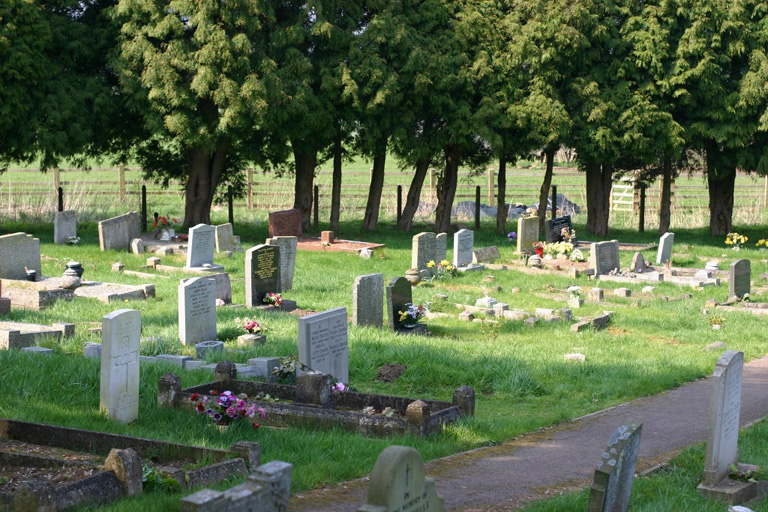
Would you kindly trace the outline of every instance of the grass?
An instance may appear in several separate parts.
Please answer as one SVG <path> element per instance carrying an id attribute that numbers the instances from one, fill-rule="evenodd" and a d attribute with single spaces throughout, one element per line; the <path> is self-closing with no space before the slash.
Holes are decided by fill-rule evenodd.
<path id="1" fill-rule="evenodd" d="M 55 355 L 45 358 L 14 351 L 0 352 L 0 379 L 5 397 L 0 403 L 0 417 L 53 424 L 223 448 L 240 439 L 260 441 L 264 461 L 276 459 L 294 463 L 293 491 L 367 475 L 383 448 L 393 443 L 417 447 L 425 461 L 475 447 L 503 442 L 511 437 L 642 396 L 657 393 L 711 373 L 719 353 L 701 350 L 713 341 L 728 340 L 728 349 L 743 350 L 747 360 L 765 355 L 768 342 L 762 319 L 747 314 L 726 312 L 723 331 L 713 332 L 701 310 L 707 298 L 726 299 L 728 285 L 696 291 L 658 282 L 656 296 L 678 296 L 691 291 L 692 299 L 667 303 L 656 297 L 633 308 L 634 299 L 607 298 L 615 315 L 611 329 L 573 335 L 563 323 L 525 326 L 518 322 L 506 322 L 492 326 L 443 318 L 429 322 L 433 337 L 397 337 L 386 330 L 350 327 L 350 384 L 359 391 L 448 400 L 457 386 L 468 384 L 477 392 L 477 415 L 427 439 L 409 437 L 374 439 L 335 430 L 271 429 L 239 430 L 223 435 L 187 412 L 156 408 L 157 379 L 168 370 L 181 374 L 184 387 L 209 381 L 210 373 L 184 371 L 162 364 L 141 366 L 140 419 L 129 426 L 112 423 L 98 412 L 98 362 L 81 358 L 83 344 L 98 340 L 86 331 L 107 313 L 124 306 L 142 311 L 143 337 L 155 339 L 142 345 L 143 355 L 165 352 L 194 355 L 194 348 L 181 345 L 178 341 L 177 290 L 179 274 L 170 279 L 155 279 L 157 299 L 110 305 L 84 299 L 60 303 L 42 312 L 13 310 L 10 320 L 47 324 L 64 321 L 77 323 L 77 336 L 54 345 Z M 386 243 L 383 258 L 365 260 L 349 254 L 298 252 L 293 291 L 284 294 L 304 309 L 322 310 L 345 305 L 350 313 L 354 276 L 381 272 L 387 282 L 409 268 L 411 234 L 384 228 L 375 233 L 361 233 L 354 225 L 344 224 L 340 234 L 346 238 Z M 436 294 L 448 294 L 448 301 L 471 304 L 483 294 L 483 276 L 492 274 L 501 290 L 490 294 L 512 308 L 565 307 L 565 302 L 539 297 L 535 293 L 577 284 L 587 288 L 593 285 L 584 277 L 574 280 L 558 275 L 532 276 L 511 271 L 471 272 L 454 279 L 414 288 L 415 302 L 436 302 Z M 44 275 L 60 275 L 67 260 L 76 259 L 85 265 L 87 279 L 140 284 L 149 280 L 111 273 L 111 264 L 121 260 L 128 269 L 139 269 L 146 257 L 116 252 L 100 253 L 95 224 L 80 225 L 80 246 L 53 245 L 51 228 L 8 223 L 2 227 L 8 232 L 28 230 L 41 238 Z M 753 300 L 766 300 L 757 287 L 759 273 L 768 271 L 763 252 L 753 249 L 734 252 L 700 230 L 676 231 L 674 259 L 676 265 L 703 268 L 703 259 L 724 257 L 723 268 L 736 256 L 752 259 Z M 297 324 L 294 315 L 260 313 L 259 319 L 268 325 L 268 343 L 230 357 L 237 363 L 255 356 L 283 356 L 297 353 Z M 233 349 L 239 331 L 236 319 L 250 313 L 246 309 L 225 308 L 218 311 L 218 335 Z M 150 504 L 168 510 L 176 508 L 180 496 L 148 496 L 102 508 L 106 510 L 142 510 Z M 231 275 L 235 303 L 244 303 L 244 259 L 241 253 L 232 258 L 216 257 Z M 486 224 L 476 234 L 476 246 L 500 245 L 502 260 L 513 258 L 513 247 Z M 267 235 L 265 223 L 235 224 L 246 248 L 263 241 Z M 378 368 L 388 363 L 402 363 L 409 368 L 394 384 L 375 381 Z M 652 241 L 655 235 L 616 230 L 609 237 L 628 242 Z M 588 303 L 573 314 L 588 317 L 605 308 Z M 564 362 L 564 353 L 584 352 L 586 364 Z M 758 227 L 737 229 L 750 237 L 750 245 L 763 236 Z M 182 257 L 163 257 L 164 262 L 182 266 Z M 628 267 L 632 253 L 622 253 L 622 265 Z M 628 286 L 607 282 L 600 286 L 607 289 Z M 638 294 L 644 283 L 629 287 Z"/>

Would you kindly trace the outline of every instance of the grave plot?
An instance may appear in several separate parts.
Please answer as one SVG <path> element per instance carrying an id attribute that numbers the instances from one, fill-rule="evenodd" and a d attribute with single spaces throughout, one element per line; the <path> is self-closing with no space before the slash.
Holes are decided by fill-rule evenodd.
<path id="1" fill-rule="evenodd" d="M 35 346 L 44 339 L 53 339 L 58 340 L 64 337 L 74 336 L 75 330 L 75 325 L 66 323 L 53 324 L 52 326 L 14 322 L 0 322 L 0 350 L 18 349 Z"/>
<path id="2" fill-rule="evenodd" d="M 132 285 L 98 282 L 86 281 L 81 283 L 81 286 L 74 290 L 74 296 L 82 298 L 89 298 L 98 300 L 106 304 L 113 302 L 123 302 L 127 300 L 144 300 L 155 297 L 155 288 L 154 284 Z"/>
<path id="3" fill-rule="evenodd" d="M 142 468 L 145 463 L 171 485 L 187 488 L 216 484 L 232 477 L 242 477 L 260 464 L 260 448 L 258 443 L 237 442 L 228 451 L 42 424 L 0 419 L 0 477 L 8 478 L 0 486 L 0 510 L 5 510 L 4 505 L 10 504 L 10 510 L 61 510 L 107 503 L 142 492 Z M 185 469 L 191 465 L 196 469 Z"/>
<path id="4" fill-rule="evenodd" d="M 467 386 L 460 386 L 454 393 L 452 402 L 447 402 L 344 391 L 334 391 L 334 379 L 329 375 L 318 373 L 308 373 L 298 376 L 296 385 L 271 384 L 236 380 L 237 370 L 233 364 L 226 361 L 218 364 L 214 382 L 182 389 L 179 377 L 173 374 L 167 374 L 160 379 L 158 393 L 158 404 L 167 407 L 179 407 L 194 411 L 197 403 L 191 399 L 194 394 L 213 400 L 224 391 L 231 391 L 234 395 L 247 394 L 248 402 L 266 410 L 266 417 L 260 420 L 262 426 L 285 427 L 303 427 L 317 429 L 335 427 L 371 436 L 414 435 L 423 436 L 440 433 L 443 426 L 453 424 L 463 417 L 474 415 L 475 392 Z"/>
<path id="5" fill-rule="evenodd" d="M 384 249 L 385 244 L 340 239 L 336 238 L 333 231 L 323 231 L 320 238 L 302 236 L 297 239 L 297 249 L 307 251 L 317 251 L 340 252 L 353 253 L 362 256 L 370 257 L 374 251 L 380 251 Z"/>

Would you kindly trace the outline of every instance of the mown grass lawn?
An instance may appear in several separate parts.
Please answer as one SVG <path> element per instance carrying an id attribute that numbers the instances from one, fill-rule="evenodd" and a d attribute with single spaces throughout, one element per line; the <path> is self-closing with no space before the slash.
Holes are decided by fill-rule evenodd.
<path id="1" fill-rule="evenodd" d="M 748 360 L 764 355 L 768 348 L 768 335 L 762 327 L 764 320 L 742 313 L 726 313 L 723 331 L 713 332 L 701 310 L 707 298 L 726 299 L 728 284 L 699 291 L 659 283 L 655 295 L 678 296 L 691 292 L 694 299 L 671 302 L 643 298 L 638 308 L 631 305 L 636 300 L 607 297 L 608 306 L 589 304 L 573 313 L 578 316 L 593 315 L 608 309 L 614 312 L 612 326 L 605 331 L 574 334 L 563 324 L 505 322 L 494 326 L 442 318 L 429 323 L 433 337 L 396 336 L 384 330 L 349 327 L 350 384 L 359 391 L 448 400 L 456 387 L 467 384 L 477 392 L 477 415 L 433 437 L 376 439 L 333 430 L 325 431 L 240 428 L 223 435 L 189 412 L 156 408 L 157 378 L 168 371 L 180 373 L 184 387 L 208 381 L 211 375 L 200 371 L 189 372 L 163 365 L 142 365 L 139 420 L 129 426 L 112 423 L 99 413 L 99 363 L 81 358 L 84 343 L 99 340 L 86 332 L 88 327 L 116 308 L 134 308 L 142 311 L 143 337 L 154 339 L 143 344 L 142 354 L 171 353 L 194 355 L 194 348 L 178 344 L 177 285 L 183 274 L 156 280 L 157 299 L 109 305 L 84 299 L 60 303 L 44 312 L 12 311 L 11 320 L 47 324 L 60 321 L 76 322 L 78 335 L 54 347 L 58 353 L 48 358 L 14 352 L 0 352 L 0 386 L 5 394 L 0 404 L 0 417 L 62 425 L 223 448 L 242 438 L 261 442 L 264 461 L 278 459 L 294 463 L 293 490 L 297 491 L 368 474 L 384 446 L 396 444 L 415 446 L 426 460 L 489 444 L 639 397 L 659 392 L 711 373 L 720 352 L 701 350 L 714 341 L 727 341 L 729 349 L 742 350 Z M 351 316 L 352 284 L 357 275 L 382 272 L 386 283 L 409 268 L 411 235 L 384 227 L 375 233 L 359 233 L 353 225 L 344 225 L 340 237 L 383 242 L 387 247 L 382 258 L 365 260 L 349 254 L 298 252 L 293 291 L 284 294 L 304 309 L 321 310 L 345 305 Z M 490 295 L 514 308 L 564 307 L 566 303 L 534 295 L 576 284 L 587 288 L 594 285 L 585 276 L 572 281 L 565 274 L 533 276 L 512 271 L 484 271 L 413 289 L 415 302 L 435 302 L 436 294 L 447 294 L 450 301 L 470 304 L 483 295 L 483 287 L 501 286 Z M 44 275 L 60 275 L 67 260 L 76 259 L 85 265 L 87 279 L 140 284 L 149 280 L 111 273 L 111 264 L 121 260 L 128 269 L 138 270 L 146 258 L 121 252 L 100 253 L 95 224 L 80 225 L 81 245 L 74 247 L 53 245 L 51 228 L 4 224 L 3 231 L 26 231 L 41 237 Z M 753 291 L 761 284 L 758 275 L 766 270 L 765 253 L 756 250 L 732 251 L 700 230 L 676 232 L 674 264 L 703 268 L 701 257 L 724 257 L 722 268 L 738 256 L 752 259 Z M 238 363 L 256 356 L 283 356 L 297 353 L 297 317 L 262 313 L 257 317 L 268 326 L 268 344 L 227 357 Z M 150 495 L 103 508 L 116 510 L 174 509 L 181 496 Z M 244 308 L 219 308 L 218 334 L 233 350 L 239 330 L 236 319 L 250 313 Z M 236 254 L 234 258 L 216 257 L 231 275 L 235 303 L 244 303 L 244 255 Z M 513 258 L 514 247 L 485 225 L 476 235 L 476 246 L 499 245 L 503 260 Z M 246 249 L 267 237 L 266 224 L 239 225 L 234 226 Z M 397 362 L 408 366 L 406 373 L 393 384 L 374 381 L 380 366 Z M 610 236 L 625 241 L 656 241 L 656 235 L 615 231 Z M 565 362 L 564 353 L 585 353 L 586 364 Z M 758 228 L 738 230 L 749 235 L 751 245 L 763 236 Z M 182 257 L 163 257 L 164 263 L 183 265 Z M 622 264 L 628 267 L 632 252 L 622 253 Z M 492 284 L 482 282 L 484 275 L 496 276 Z M 655 251 L 646 251 L 646 260 L 654 260 Z M 630 287 L 637 294 L 646 283 Z M 604 283 L 606 289 L 627 285 Z M 764 300 L 757 291 L 752 300 Z"/>

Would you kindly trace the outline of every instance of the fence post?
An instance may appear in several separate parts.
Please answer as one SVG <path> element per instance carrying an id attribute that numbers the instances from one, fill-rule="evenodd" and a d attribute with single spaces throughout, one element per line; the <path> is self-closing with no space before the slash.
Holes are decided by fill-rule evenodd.
<path id="1" fill-rule="evenodd" d="M 639 220 L 639 227 L 638 229 L 640 233 L 644 232 L 645 216 L 646 194 L 646 189 L 645 185 L 641 185 L 640 190 L 640 197 Z"/>
<path id="2" fill-rule="evenodd" d="M 53 171 L 54 189 L 56 190 L 61 186 L 60 177 L 60 171 L 59 167 L 55 167 L 54 166 Z"/>
<path id="3" fill-rule="evenodd" d="M 319 186 L 315 184 L 314 189 L 314 205 L 313 203 L 314 211 L 314 226 L 316 230 L 319 225 L 319 210 L 318 206 L 319 200 Z"/>
<path id="4" fill-rule="evenodd" d="M 63 189 L 60 185 L 60 187 L 58 187 L 58 209 L 59 213 L 64 211 L 63 204 Z"/>
<path id="5" fill-rule="evenodd" d="M 120 202 L 124 202 L 126 194 L 125 166 L 123 163 L 118 166 L 119 178 L 119 192 Z"/>
<path id="6" fill-rule="evenodd" d="M 481 187 L 476 185 L 475 204 L 475 230 L 480 230 L 480 209 Z"/>
<path id="7" fill-rule="evenodd" d="M 430 191 L 433 192 L 435 191 L 435 169 L 431 167 L 428 172 L 429 176 L 429 183 Z"/>
<path id="8" fill-rule="evenodd" d="M 552 204 L 551 219 L 555 219 L 557 215 L 557 186 L 553 184 L 552 189 Z"/>
<path id="9" fill-rule="evenodd" d="M 495 203 L 495 174 L 493 168 L 489 168 L 487 171 L 488 187 L 488 194 L 489 206 L 493 206 Z"/>
<path id="10" fill-rule="evenodd" d="M 253 196 L 253 167 L 250 165 L 247 169 L 247 203 L 248 209 L 252 211 L 254 207 Z"/>
<path id="11" fill-rule="evenodd" d="M 228 220 L 231 225 L 234 225 L 233 202 L 233 189 L 231 185 L 227 189 L 228 211 Z"/>
<path id="12" fill-rule="evenodd" d="M 142 185 L 141 192 L 141 232 L 143 233 L 147 232 L 147 206 L 146 189 L 146 185 Z"/>
<path id="13" fill-rule="evenodd" d="M 402 214 L 402 185 L 398 185 L 397 188 L 397 224 L 399 225 L 401 220 Z"/>

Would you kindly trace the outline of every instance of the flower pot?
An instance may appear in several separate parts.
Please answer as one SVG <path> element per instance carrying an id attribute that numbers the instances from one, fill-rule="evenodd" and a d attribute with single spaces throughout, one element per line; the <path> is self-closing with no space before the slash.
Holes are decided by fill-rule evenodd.
<path id="1" fill-rule="evenodd" d="M 82 278 L 83 272 L 84 274 L 84 269 L 81 263 L 75 261 L 71 261 L 66 264 L 66 269 L 71 269 L 77 273 L 77 277 Z"/>
<path id="2" fill-rule="evenodd" d="M 223 434 L 225 434 L 227 433 L 230 426 L 229 424 L 216 424 L 215 426 L 218 431 Z"/>
<path id="3" fill-rule="evenodd" d="M 170 241 L 176 236 L 175 233 L 175 229 L 166 228 L 161 230 L 160 236 L 160 240 L 163 241 Z"/>
<path id="4" fill-rule="evenodd" d="M 722 324 L 713 324 L 712 327 L 713 330 L 721 330 L 722 326 Z"/>
<path id="5" fill-rule="evenodd" d="M 27 270 L 26 273 L 26 280 L 28 281 L 32 281 L 32 282 L 36 281 L 37 275 L 36 270 Z"/>
<path id="6" fill-rule="evenodd" d="M 405 278 L 412 286 L 417 284 L 421 281 L 421 277 L 420 272 L 416 269 L 409 269 L 405 274 Z"/>

